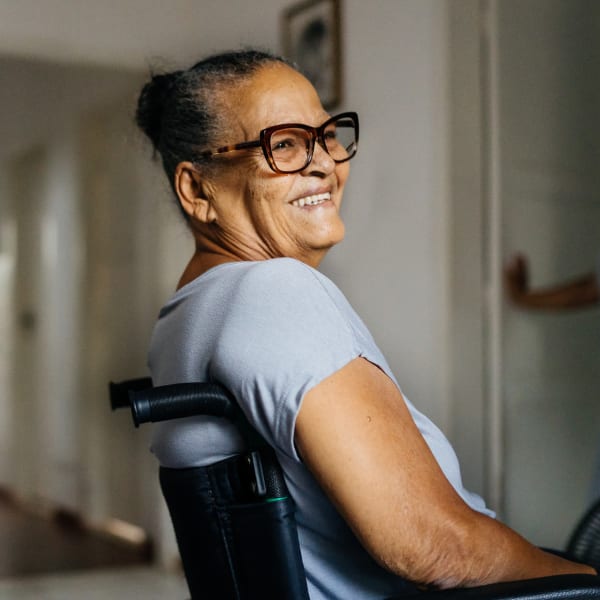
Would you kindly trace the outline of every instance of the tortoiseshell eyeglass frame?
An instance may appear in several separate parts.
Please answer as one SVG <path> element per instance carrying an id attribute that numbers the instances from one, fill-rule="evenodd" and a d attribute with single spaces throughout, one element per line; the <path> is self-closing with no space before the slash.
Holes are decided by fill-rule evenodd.
<path id="1" fill-rule="evenodd" d="M 359 124 L 357 112 L 344 112 L 327 119 L 321 126 L 315 127 L 298 123 L 289 123 L 270 126 L 260 131 L 260 139 L 251 141 L 228 145 L 216 149 L 201 152 L 199 156 L 206 157 L 247 149 L 260 147 L 269 166 L 274 172 L 284 174 L 296 173 L 305 169 L 310 163 L 313 157 L 315 141 L 317 140 L 323 149 L 331 156 L 327 148 L 324 136 L 326 128 L 333 122 L 343 119 L 348 119 L 352 121 L 355 133 L 355 138 L 352 150 L 347 157 L 340 159 L 331 158 L 338 164 L 348 161 L 356 154 L 359 136 Z M 280 169 L 275 163 L 270 143 L 271 136 L 278 131 L 289 128 L 301 129 L 307 131 L 310 135 L 306 161 L 302 167 L 291 170 Z"/>

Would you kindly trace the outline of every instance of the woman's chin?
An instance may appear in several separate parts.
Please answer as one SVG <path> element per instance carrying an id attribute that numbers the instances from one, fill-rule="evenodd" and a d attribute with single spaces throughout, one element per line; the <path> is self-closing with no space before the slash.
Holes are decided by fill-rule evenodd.
<path id="1" fill-rule="evenodd" d="M 340 220 L 340 223 L 337 227 L 329 229 L 317 238 L 314 241 L 312 247 L 316 250 L 320 250 L 326 252 L 341 242 L 342 242 L 345 236 L 345 229 L 343 224 Z"/>

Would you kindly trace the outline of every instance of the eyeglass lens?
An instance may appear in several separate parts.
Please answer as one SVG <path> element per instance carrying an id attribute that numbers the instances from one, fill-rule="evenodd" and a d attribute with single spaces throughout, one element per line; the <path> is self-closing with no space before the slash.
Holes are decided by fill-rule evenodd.
<path id="1" fill-rule="evenodd" d="M 290 171 L 301 170 L 308 164 L 310 152 L 314 142 L 312 131 L 300 128 L 286 128 L 272 132 L 270 139 L 270 145 L 271 155 L 276 167 L 282 171 Z M 347 117 L 343 117 L 329 123 L 323 132 L 323 138 L 328 154 L 337 162 L 342 162 L 352 157 L 356 149 L 356 137 L 354 121 Z"/>

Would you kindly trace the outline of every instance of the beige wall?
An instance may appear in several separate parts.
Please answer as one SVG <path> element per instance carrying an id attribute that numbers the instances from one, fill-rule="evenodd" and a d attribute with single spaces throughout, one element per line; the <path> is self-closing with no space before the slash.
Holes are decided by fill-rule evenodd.
<path id="1" fill-rule="evenodd" d="M 541 286 L 594 271 L 600 246 L 599 104 L 600 6 L 597 2 L 550 0 L 503 0 L 497 3 L 496 39 L 498 59 L 498 127 L 501 134 L 496 158 L 498 169 L 498 201 L 501 208 L 501 234 L 498 248 L 505 257 L 519 250 L 530 256 L 533 285 Z M 599 355 L 600 311 L 593 309 L 556 314 L 529 313 L 504 307 L 501 346 L 501 366 L 504 415 L 505 516 L 511 524 L 543 545 L 564 545 L 570 532 L 590 501 L 589 490 L 600 437 L 600 382 Z"/>

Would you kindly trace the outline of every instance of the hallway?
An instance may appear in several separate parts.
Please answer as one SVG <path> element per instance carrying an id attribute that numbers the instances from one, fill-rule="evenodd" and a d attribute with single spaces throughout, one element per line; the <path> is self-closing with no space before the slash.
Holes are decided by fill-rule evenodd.
<path id="1" fill-rule="evenodd" d="M 0 495 L 0 578 L 103 567 L 148 564 L 150 560 L 150 550 L 147 545 L 138 547 L 99 534 L 94 535 L 87 531 L 66 515 L 54 515 L 49 518 L 26 511 L 4 495 Z"/>
<path id="2" fill-rule="evenodd" d="M 91 571 L 81 571 L 24 578 L 12 578 L 0 581 L 0 600 L 162 600 L 183 600 L 190 596 L 184 581 L 179 577 L 148 567 L 129 567 L 125 568 L 99 569 Z"/>
<path id="3" fill-rule="evenodd" d="M 166 574 L 151 566 L 151 548 L 146 544 L 132 545 L 104 535 L 87 532 L 73 520 L 64 515 L 55 515 L 49 518 L 26 511 L 5 494 L 0 494 L 0 600 L 67 600 L 120 598 L 129 599 L 141 598 L 148 599 L 185 598 L 188 591 L 180 574 Z"/>

